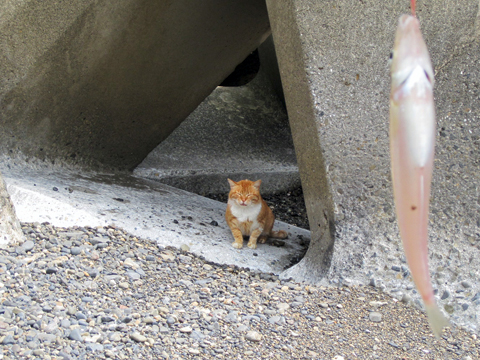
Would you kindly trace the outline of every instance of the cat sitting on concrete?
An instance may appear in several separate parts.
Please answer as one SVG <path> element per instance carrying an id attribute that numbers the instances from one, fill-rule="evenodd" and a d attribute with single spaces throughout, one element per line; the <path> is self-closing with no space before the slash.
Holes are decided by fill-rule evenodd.
<path id="1" fill-rule="evenodd" d="M 247 246 L 252 249 L 257 249 L 257 240 L 261 243 L 265 243 L 268 237 L 284 239 L 288 236 L 287 232 L 283 230 L 277 231 L 272 231 L 275 219 L 273 212 L 267 204 L 262 198 L 259 191 L 261 180 L 253 181 L 247 180 L 243 180 L 236 182 L 228 178 L 231 189 L 230 189 L 226 213 L 226 220 L 231 230 L 235 240 L 231 246 L 240 250 L 243 246 L 243 236 L 249 236 L 249 240 Z"/>

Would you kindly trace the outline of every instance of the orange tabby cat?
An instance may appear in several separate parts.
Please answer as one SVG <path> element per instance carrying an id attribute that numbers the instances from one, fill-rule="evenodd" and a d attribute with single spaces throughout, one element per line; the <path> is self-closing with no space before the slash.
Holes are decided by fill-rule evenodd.
<path id="1" fill-rule="evenodd" d="M 265 243 L 268 237 L 283 238 L 287 238 L 287 232 L 282 230 L 280 231 L 272 231 L 273 226 L 275 219 L 273 212 L 262 198 L 259 191 L 261 180 L 256 181 L 244 180 L 237 182 L 228 179 L 231 188 L 226 213 L 226 220 L 231 230 L 235 240 L 232 245 L 235 248 L 239 249 L 243 247 L 243 236 L 249 236 L 248 247 L 254 249 L 257 247 L 257 238 L 260 243 Z"/>

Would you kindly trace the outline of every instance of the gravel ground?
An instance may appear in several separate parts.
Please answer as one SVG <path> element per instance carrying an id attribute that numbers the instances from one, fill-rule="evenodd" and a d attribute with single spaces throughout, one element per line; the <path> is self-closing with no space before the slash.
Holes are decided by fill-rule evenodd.
<path id="1" fill-rule="evenodd" d="M 437 341 L 430 332 L 425 317 L 420 311 L 371 287 L 317 287 L 279 280 L 275 275 L 251 272 L 247 269 L 209 263 L 189 253 L 170 248 L 162 248 L 149 241 L 133 237 L 117 228 L 57 228 L 47 224 L 21 224 L 28 240 L 20 246 L 11 246 L 0 251 L 0 358 L 5 359 L 126 359 L 222 359 L 435 359 L 480 359 L 480 342 L 475 335 L 455 327 L 445 330 L 443 337 Z"/>

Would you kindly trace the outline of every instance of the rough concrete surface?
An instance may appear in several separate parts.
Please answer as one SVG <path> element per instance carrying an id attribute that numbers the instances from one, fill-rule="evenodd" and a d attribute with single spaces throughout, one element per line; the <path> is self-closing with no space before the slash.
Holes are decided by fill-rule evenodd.
<path id="1" fill-rule="evenodd" d="M 36 157 L 49 162 L 111 168 L 132 169 L 182 122 L 225 77 L 270 34 L 265 2 L 259 0 L 233 1 L 210 0 L 198 2 L 184 1 L 111 1 L 26 1 L 14 0 L 0 2 L 0 125 L 4 131 L 0 133 L 0 152 L 25 158 Z"/>
<path id="2" fill-rule="evenodd" d="M 419 297 L 411 288 L 411 277 L 398 271 L 405 262 L 395 218 L 391 185 L 388 131 L 388 113 L 390 85 L 388 57 L 393 45 L 394 33 L 400 14 L 409 12 L 408 1 L 381 2 L 345 0 L 327 3 L 308 0 L 267 2 L 293 136 L 312 233 L 312 243 L 303 261 L 288 271 L 288 275 L 316 282 L 324 275 L 322 282 L 374 283 L 396 294 L 408 293 L 418 301 Z M 430 221 L 430 268 L 442 308 L 451 314 L 451 320 L 477 328 L 478 305 L 469 305 L 480 289 L 478 279 L 480 275 L 479 156 L 479 84 L 478 1 L 473 0 L 459 3 L 453 1 L 419 1 L 417 12 L 436 72 L 435 92 L 438 128 Z M 332 247 L 331 258 L 324 256 L 324 249 Z"/>
<path id="3" fill-rule="evenodd" d="M 270 273 L 280 274 L 291 261 L 301 255 L 304 249 L 300 243 L 309 238 L 309 231 L 276 221 L 274 229 L 284 229 L 290 234 L 283 247 L 270 245 L 270 241 L 254 250 L 245 247 L 240 250 L 232 248 L 233 237 L 224 219 L 225 204 L 156 182 L 127 175 L 107 175 L 88 173 L 77 173 L 64 170 L 58 172 L 49 168 L 31 168 L 25 167 L 2 168 L 9 193 L 14 204 L 19 220 L 23 222 L 48 222 L 56 226 L 98 226 L 115 225 L 136 236 L 152 240 L 163 246 L 172 246 L 178 248 L 185 244 L 191 252 L 203 256 L 206 260 L 221 264 L 230 264 Z"/>
<path id="4" fill-rule="evenodd" d="M 226 180 L 228 176 L 236 181 L 247 178 L 253 180 L 262 179 L 262 193 L 287 190 L 300 185 L 300 180 L 286 111 L 274 92 L 264 73 L 260 71 L 253 81 L 244 86 L 236 87 L 217 87 L 193 113 L 134 170 L 135 175 L 155 180 L 199 194 L 225 193 L 229 191 L 229 186 Z"/>

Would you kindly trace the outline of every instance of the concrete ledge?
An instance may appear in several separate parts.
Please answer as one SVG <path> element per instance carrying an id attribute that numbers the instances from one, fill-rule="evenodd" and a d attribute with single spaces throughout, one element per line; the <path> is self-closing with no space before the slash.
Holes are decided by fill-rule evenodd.
<path id="1" fill-rule="evenodd" d="M 270 273 L 281 274 L 291 262 L 301 256 L 305 250 L 302 244 L 309 239 L 309 231 L 291 226 L 280 222 L 275 222 L 275 228 L 285 230 L 290 234 L 283 247 L 272 246 L 270 241 L 265 244 L 260 244 L 255 251 L 246 247 L 239 250 L 232 248 L 233 238 L 224 218 L 226 204 L 212 200 L 156 182 L 125 175 L 109 175 L 92 173 L 58 172 L 47 169 L 29 169 L 24 167 L 15 169 L 2 169 L 8 190 L 20 221 L 25 222 L 48 222 L 59 227 L 80 226 L 95 227 L 109 225 L 115 225 L 134 235 L 151 240 L 163 246 L 171 246 L 179 248 L 184 244 L 195 254 L 203 256 L 207 260 L 221 264 L 230 264 Z"/>

